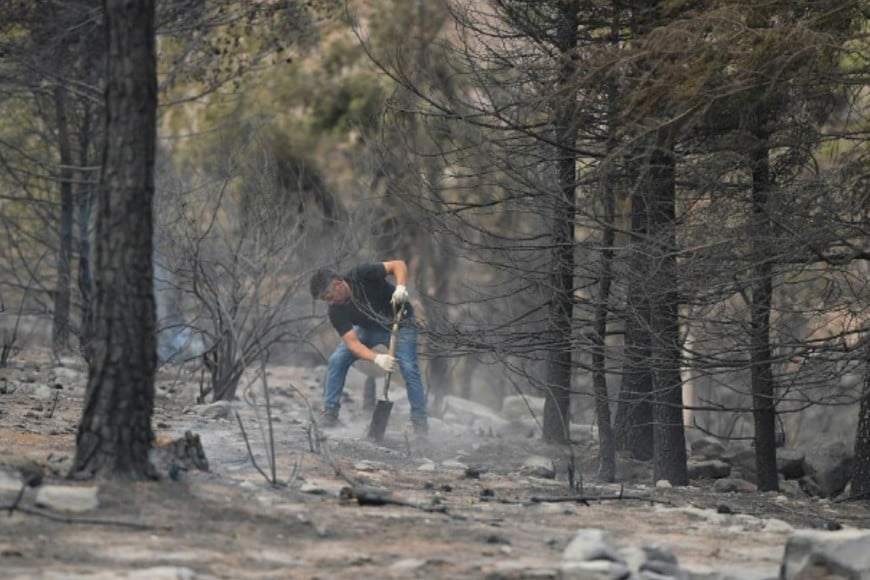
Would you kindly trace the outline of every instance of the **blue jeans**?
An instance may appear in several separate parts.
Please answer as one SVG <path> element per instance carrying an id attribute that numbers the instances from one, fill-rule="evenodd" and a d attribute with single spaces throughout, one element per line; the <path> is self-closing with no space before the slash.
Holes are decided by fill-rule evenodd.
<path id="1" fill-rule="evenodd" d="M 402 326 L 397 337 L 396 356 L 398 367 L 406 384 L 407 394 L 411 409 L 411 419 L 415 421 L 427 419 L 427 402 L 421 379 L 417 354 L 417 331 L 413 324 L 409 326 Z M 341 398 L 348 370 L 357 359 L 342 340 L 329 358 L 327 375 L 324 390 L 324 408 L 338 410 L 341 403 Z M 354 325 L 354 330 L 362 343 L 370 349 L 379 344 L 389 346 L 390 330 L 383 328 L 365 328 Z"/>

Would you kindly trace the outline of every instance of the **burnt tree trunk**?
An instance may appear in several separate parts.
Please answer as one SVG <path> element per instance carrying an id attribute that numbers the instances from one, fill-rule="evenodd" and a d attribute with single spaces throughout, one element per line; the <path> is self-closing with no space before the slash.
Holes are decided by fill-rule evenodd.
<path id="1" fill-rule="evenodd" d="M 431 235 L 426 235 L 417 240 L 418 246 L 425 248 L 425 254 L 418 265 L 420 298 L 423 305 L 422 317 L 418 316 L 418 322 L 426 336 L 428 361 L 426 373 L 428 390 L 433 396 L 429 413 L 439 417 L 443 412 L 445 398 L 450 392 L 450 360 L 444 353 L 443 346 L 437 343 L 444 340 L 448 328 L 439 311 L 446 302 L 456 265 L 455 257 L 448 251 Z"/>
<path id="2" fill-rule="evenodd" d="M 683 424 L 678 311 L 679 299 L 676 254 L 675 161 L 671 137 L 668 131 L 660 130 L 648 161 L 650 202 L 650 237 L 654 242 L 652 257 L 653 265 L 649 283 L 651 344 L 654 432 L 654 480 L 664 479 L 675 485 L 688 485 L 686 444 Z"/>
<path id="3" fill-rule="evenodd" d="M 213 353 L 215 359 L 212 374 L 212 400 L 216 402 L 222 400 L 234 400 L 245 367 L 240 356 L 242 346 L 238 343 L 237 338 L 227 325 L 220 339 L 215 346 Z"/>
<path id="4" fill-rule="evenodd" d="M 54 89 L 54 100 L 57 128 L 57 140 L 59 156 L 59 168 L 58 175 L 60 195 L 60 213 L 58 224 L 57 277 L 54 298 L 52 336 L 52 350 L 55 356 L 65 354 L 69 347 L 70 331 L 71 277 L 73 234 L 72 154 L 69 127 L 66 111 L 67 101 L 64 88 L 59 86 Z"/>
<path id="5" fill-rule="evenodd" d="M 76 440 L 76 453 L 71 476 L 77 478 L 103 477 L 136 480 L 155 476 L 147 457 L 153 438 L 151 423 L 154 401 L 154 382 L 156 363 L 156 319 L 153 289 L 152 254 L 154 175 L 157 95 L 153 0 L 130 2 L 122 0 L 104 0 L 106 51 L 106 135 L 97 207 L 94 335 L 84 409 Z"/>
<path id="6" fill-rule="evenodd" d="M 851 486 L 851 494 L 853 498 L 860 499 L 870 498 L 870 337 L 866 337 L 864 348 L 865 353 L 864 380 L 863 390 L 860 403 L 859 415 L 855 439 L 853 472 Z"/>
<path id="7" fill-rule="evenodd" d="M 610 402 L 606 374 L 606 347 L 610 294 L 613 277 L 613 269 L 615 233 L 614 223 L 615 217 L 615 194 L 613 186 L 614 172 L 609 164 L 604 170 L 602 191 L 604 206 L 604 231 L 602 237 L 602 249 L 594 327 L 592 357 L 592 370 L 599 438 L 599 454 L 598 477 L 603 481 L 609 482 L 615 480 L 615 442 L 611 419 Z"/>
<path id="8" fill-rule="evenodd" d="M 595 394 L 596 412 L 599 434 L 599 454 L 598 476 L 602 481 L 611 482 L 615 480 L 616 472 L 615 458 L 616 450 L 615 434 L 611 419 L 610 397 L 607 383 L 606 344 L 610 306 L 610 296 L 613 279 L 613 270 L 615 235 L 616 203 L 615 182 L 616 178 L 615 157 L 618 141 L 617 131 L 618 121 L 617 103 L 618 91 L 615 82 L 609 81 L 606 84 L 608 139 L 606 147 L 608 154 L 603 164 L 601 180 L 604 212 L 601 261 L 598 285 L 597 302 L 595 306 L 592 358 L 593 390 Z M 614 16 L 614 21 L 611 25 L 611 40 L 615 45 L 619 40 L 619 27 L 618 18 Z"/>
<path id="9" fill-rule="evenodd" d="M 629 277 L 626 301 L 623 375 L 615 418 L 615 443 L 617 449 L 629 451 L 635 459 L 650 460 L 654 453 L 652 397 L 653 382 L 650 361 L 650 335 L 649 330 L 650 308 L 649 298 L 645 288 L 648 269 L 648 234 L 649 212 L 645 193 L 639 189 L 631 194 L 630 225 L 631 236 L 629 260 Z"/>
<path id="10" fill-rule="evenodd" d="M 90 231 L 93 203 L 99 174 L 89 168 L 96 164 L 96 151 L 100 149 L 97 143 L 100 132 L 96 122 L 95 107 L 85 98 L 82 102 L 82 119 L 79 134 L 79 165 L 81 169 L 80 184 L 76 195 L 78 268 L 77 281 L 81 302 L 80 310 L 79 343 L 79 350 L 84 359 L 89 362 L 91 358 L 91 344 L 94 332 L 93 323 L 93 286 Z M 87 68 L 94 69 L 96 56 L 89 50 L 85 55 Z M 101 77 L 91 78 L 91 83 L 103 82 Z"/>
<path id="11" fill-rule="evenodd" d="M 608 319 L 610 289 L 612 278 L 613 247 L 615 235 L 612 221 L 614 214 L 614 196 L 610 187 L 605 187 L 605 229 L 602 241 L 601 271 L 599 275 L 597 303 L 595 307 L 595 324 L 593 336 L 592 363 L 593 385 L 595 396 L 596 412 L 599 436 L 599 456 L 598 477 L 603 481 L 612 482 L 615 478 L 615 444 L 611 422 L 610 401 L 606 377 L 606 342 Z"/>
<path id="12" fill-rule="evenodd" d="M 548 329 L 552 339 L 548 346 L 546 383 L 547 387 L 543 417 L 543 436 L 545 440 L 562 443 L 569 441 L 570 403 L 572 368 L 572 355 L 574 252 L 574 228 L 576 173 L 575 158 L 576 127 L 575 122 L 576 106 L 572 90 L 568 85 L 573 75 L 574 61 L 566 56 L 577 47 L 578 3 L 565 3 L 559 20 L 558 43 L 561 54 L 566 55 L 560 75 L 560 85 L 566 88 L 554 112 L 555 148 L 559 192 L 555 197 L 553 207 L 551 283 Z"/>
<path id="13" fill-rule="evenodd" d="M 750 327 L 750 353 L 751 359 L 750 380 L 753 402 L 754 436 L 756 456 L 757 482 L 759 491 L 778 491 L 778 474 L 776 464 L 776 407 L 771 359 L 770 332 L 770 315 L 773 291 L 773 265 L 768 252 L 771 230 L 768 206 L 770 183 L 770 171 L 767 136 L 756 130 L 756 143 L 751 154 L 752 188 L 752 210 L 750 228 L 750 238 L 753 263 L 753 278 L 751 282 Z"/>

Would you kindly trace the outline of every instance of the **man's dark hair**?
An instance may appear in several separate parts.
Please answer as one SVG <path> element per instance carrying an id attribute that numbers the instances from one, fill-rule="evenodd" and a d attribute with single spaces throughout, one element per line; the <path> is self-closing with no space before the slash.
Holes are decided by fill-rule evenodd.
<path id="1" fill-rule="evenodd" d="M 340 278 L 339 274 L 333 270 L 326 268 L 320 268 L 312 276 L 310 280 L 310 291 L 313 298 L 318 299 L 324 291 L 326 291 L 335 279 Z"/>

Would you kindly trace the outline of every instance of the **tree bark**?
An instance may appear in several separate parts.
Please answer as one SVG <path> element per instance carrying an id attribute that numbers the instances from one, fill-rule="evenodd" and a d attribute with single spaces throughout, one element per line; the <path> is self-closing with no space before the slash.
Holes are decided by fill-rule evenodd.
<path id="1" fill-rule="evenodd" d="M 650 224 L 650 238 L 656 242 L 653 251 L 653 270 L 650 277 L 650 304 L 651 352 L 653 376 L 654 456 L 654 477 L 656 481 L 664 479 L 675 485 L 687 485 L 688 479 L 685 434 L 682 419 L 682 384 L 680 370 L 679 322 L 678 317 L 679 296 L 676 257 L 675 162 L 672 140 L 668 130 L 660 130 L 649 158 Z"/>
<path id="2" fill-rule="evenodd" d="M 95 287 L 95 330 L 84 409 L 76 440 L 76 454 L 71 476 L 77 478 L 101 477 L 137 480 L 155 477 L 148 456 L 153 437 L 151 422 L 154 400 L 154 380 L 156 364 L 156 320 L 153 288 L 152 255 L 154 175 L 157 95 L 153 1 L 104 0 L 107 67 L 106 106 L 106 136 L 98 198 Z"/>
<path id="3" fill-rule="evenodd" d="M 851 486 L 851 497 L 858 499 L 865 499 L 870 498 L 870 337 L 866 337 L 864 348 L 865 352 L 864 379 L 863 391 L 860 401 L 859 415 L 855 439 L 853 472 Z"/>
<path id="4" fill-rule="evenodd" d="M 212 400 L 216 402 L 222 400 L 234 400 L 245 366 L 239 358 L 241 351 L 241 347 L 238 342 L 230 327 L 231 322 L 224 321 L 224 331 L 213 350 L 214 362 L 214 367 L 212 371 Z"/>
<path id="5" fill-rule="evenodd" d="M 77 210 L 79 263 L 77 273 L 77 280 L 79 292 L 81 297 L 79 339 L 79 351 L 85 361 L 90 362 L 92 355 L 92 345 L 94 334 L 93 305 L 94 297 L 93 280 L 91 262 L 91 244 L 89 236 L 89 225 L 91 220 L 93 193 L 88 190 L 82 190 L 77 197 Z"/>
<path id="6" fill-rule="evenodd" d="M 54 99 L 57 127 L 57 141 L 59 157 L 59 169 L 58 174 L 60 194 L 60 214 L 58 224 L 57 275 L 54 297 L 52 336 L 52 350 L 55 356 L 63 355 L 69 349 L 70 327 L 71 282 L 71 270 L 73 238 L 72 156 L 69 127 L 66 111 L 67 101 L 64 88 L 59 86 L 54 89 Z"/>
<path id="7" fill-rule="evenodd" d="M 93 283 L 91 261 L 90 227 L 96 179 L 85 169 L 95 163 L 90 152 L 96 148 L 94 144 L 93 110 L 88 102 L 84 102 L 79 140 L 80 153 L 79 164 L 83 172 L 81 183 L 76 196 L 78 243 L 78 260 L 77 283 L 81 299 L 79 336 L 79 351 L 85 360 L 91 362 L 91 345 L 94 333 L 93 322 Z"/>
<path id="8" fill-rule="evenodd" d="M 648 244 L 649 210 L 645 193 L 638 189 L 632 193 L 631 200 L 629 275 L 626 303 L 622 384 L 620 390 L 615 422 L 615 441 L 617 449 L 627 450 L 637 460 L 650 460 L 654 454 L 652 396 L 653 381 L 650 363 L 650 334 L 649 330 L 650 308 L 649 296 L 645 288 L 648 270 Z"/>
<path id="9" fill-rule="evenodd" d="M 595 324 L 593 337 L 592 368 L 599 436 L 598 476 L 602 481 L 611 482 L 616 478 L 616 437 L 611 418 L 610 396 L 607 381 L 607 334 L 610 309 L 610 294 L 614 276 L 613 269 L 615 236 L 616 202 L 615 182 L 616 178 L 616 154 L 618 142 L 618 87 L 612 79 L 606 83 L 607 115 L 608 136 L 606 144 L 607 155 L 602 164 L 601 189 L 604 210 L 601 261 L 598 283 L 598 299 L 595 308 Z M 615 13 L 610 28 L 611 42 L 615 45 L 619 42 L 620 34 L 619 16 Z"/>
<path id="10" fill-rule="evenodd" d="M 593 384 L 596 406 L 596 412 L 599 436 L 599 455 L 598 476 L 602 481 L 611 482 L 615 479 L 615 447 L 613 430 L 611 423 L 610 400 L 606 377 L 606 341 L 608 321 L 610 290 L 613 276 L 612 268 L 615 233 L 613 225 L 615 206 L 614 194 L 609 177 L 605 175 L 603 191 L 605 210 L 602 244 L 601 268 L 598 284 L 598 299 L 595 308 L 595 324 L 593 336 L 592 362 Z"/>
<path id="11" fill-rule="evenodd" d="M 760 491 L 778 491 L 778 474 L 776 466 L 776 415 L 770 341 L 770 313 L 773 289 L 771 257 L 767 254 L 771 230 L 768 209 L 770 182 L 770 170 L 767 137 L 759 130 L 755 135 L 757 143 L 752 152 L 752 214 L 750 228 L 751 251 L 753 262 L 753 274 L 750 313 L 750 351 L 751 357 L 750 382 L 753 401 L 754 437 L 756 456 L 757 484 Z"/>
<path id="12" fill-rule="evenodd" d="M 574 229 L 576 172 L 574 152 L 577 132 L 575 122 L 576 106 L 569 82 L 573 74 L 573 63 L 569 54 L 577 46 L 578 4 L 573 2 L 561 5 L 558 36 L 558 47 L 564 58 L 559 83 L 562 89 L 554 115 L 556 165 L 559 193 L 554 200 L 553 211 L 551 282 L 551 293 L 549 307 L 549 332 L 553 339 L 548 346 L 547 361 L 547 389 L 543 418 L 543 436 L 545 440 L 562 443 L 569 441 L 570 403 L 572 367 L 573 292 L 574 264 Z"/>
<path id="13" fill-rule="evenodd" d="M 418 238 L 418 245 L 424 248 L 425 254 L 419 263 L 419 288 L 425 322 L 422 326 L 427 338 L 429 353 L 429 359 L 427 367 L 427 384 L 433 398 L 430 407 L 430 412 L 438 417 L 443 411 L 445 397 L 450 393 L 450 359 L 437 351 L 437 340 L 445 335 L 446 328 L 437 314 L 439 306 L 445 303 L 448 297 L 456 263 L 455 257 L 444 249 L 431 235 Z"/>

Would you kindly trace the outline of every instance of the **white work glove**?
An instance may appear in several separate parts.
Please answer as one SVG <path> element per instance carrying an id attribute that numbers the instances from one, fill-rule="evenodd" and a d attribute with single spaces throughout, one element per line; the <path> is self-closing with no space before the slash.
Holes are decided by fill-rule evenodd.
<path id="1" fill-rule="evenodd" d="M 391 303 L 394 307 L 404 303 L 408 300 L 408 293 L 407 289 L 405 285 L 400 284 L 396 286 L 391 299 Z"/>
<path id="2" fill-rule="evenodd" d="M 393 372 L 395 369 L 396 359 L 388 354 L 376 354 L 376 355 L 373 361 L 375 364 L 387 372 Z"/>

